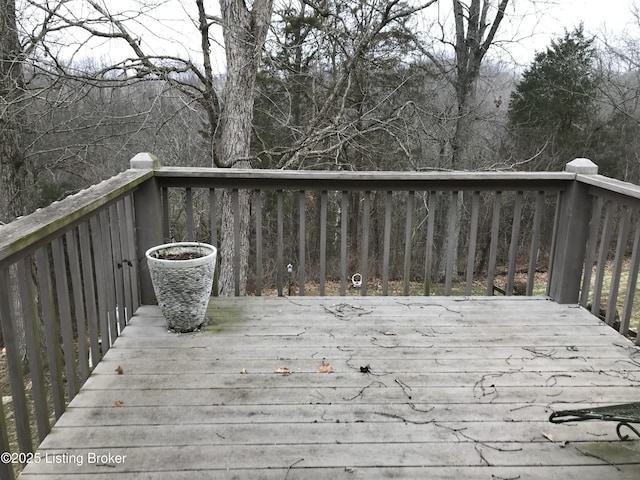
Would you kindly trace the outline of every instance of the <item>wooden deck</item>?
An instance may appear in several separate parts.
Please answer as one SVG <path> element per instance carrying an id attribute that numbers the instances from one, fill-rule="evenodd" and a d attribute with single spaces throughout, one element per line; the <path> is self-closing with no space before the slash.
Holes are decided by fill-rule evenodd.
<path id="1" fill-rule="evenodd" d="M 160 479 L 207 479 L 211 478 L 320 479 L 424 478 L 435 479 L 640 479 L 640 441 L 618 442 L 614 423 L 590 422 L 556 425 L 546 421 L 554 409 L 640 400 L 640 349 L 579 307 L 556 304 L 548 300 L 512 297 L 472 299 L 428 297 L 323 297 L 269 298 L 215 298 L 210 305 L 211 325 L 202 333 L 179 335 L 167 332 L 157 307 L 142 306 L 40 447 L 40 463 L 28 465 L 21 478 Z M 322 363 L 330 364 L 336 373 L 316 373 Z M 274 373 L 286 367 L 291 374 Z"/>

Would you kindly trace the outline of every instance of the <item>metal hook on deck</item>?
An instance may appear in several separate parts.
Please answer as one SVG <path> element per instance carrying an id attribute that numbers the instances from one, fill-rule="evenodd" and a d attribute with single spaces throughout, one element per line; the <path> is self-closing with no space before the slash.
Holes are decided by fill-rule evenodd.
<path id="1" fill-rule="evenodd" d="M 640 437 L 640 431 L 625 421 L 623 421 L 618 423 L 616 427 L 616 432 L 619 438 L 623 441 L 629 440 L 629 435 L 625 435 L 621 434 L 621 427 L 625 427 L 629 429 L 639 437 Z"/>

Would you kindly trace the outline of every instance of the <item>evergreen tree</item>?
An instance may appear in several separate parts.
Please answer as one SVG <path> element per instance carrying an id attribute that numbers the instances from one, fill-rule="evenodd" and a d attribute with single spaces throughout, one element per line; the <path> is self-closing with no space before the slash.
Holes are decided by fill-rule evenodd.
<path id="1" fill-rule="evenodd" d="M 593 43 L 594 38 L 586 38 L 582 24 L 571 32 L 566 32 L 561 39 L 552 41 L 550 46 L 545 51 L 537 53 L 531 65 L 523 74 L 522 78 L 511 95 L 509 107 L 509 122 L 515 137 L 516 150 L 532 158 L 546 161 L 545 169 L 555 167 L 555 163 L 567 161 L 566 155 L 574 157 L 586 154 L 589 125 L 594 117 L 594 98 L 598 88 L 599 80 L 596 69 L 597 51 Z"/>

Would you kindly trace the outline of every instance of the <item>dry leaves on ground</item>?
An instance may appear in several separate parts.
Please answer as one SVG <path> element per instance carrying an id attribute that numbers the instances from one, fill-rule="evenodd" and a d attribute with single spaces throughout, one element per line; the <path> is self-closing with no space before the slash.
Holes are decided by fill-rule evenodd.
<path id="1" fill-rule="evenodd" d="M 322 361 L 320 365 L 317 369 L 317 373 L 334 373 L 334 368 L 323 360 Z"/>

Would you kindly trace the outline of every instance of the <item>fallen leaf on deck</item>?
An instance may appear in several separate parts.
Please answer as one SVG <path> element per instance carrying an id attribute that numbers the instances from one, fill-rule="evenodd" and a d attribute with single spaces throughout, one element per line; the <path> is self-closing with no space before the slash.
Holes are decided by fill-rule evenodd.
<path id="1" fill-rule="evenodd" d="M 562 448 L 566 447 L 568 441 L 556 441 L 552 434 L 543 433 L 542 436 L 551 442 L 557 444 Z"/>
<path id="2" fill-rule="evenodd" d="M 114 402 L 114 406 L 116 407 L 120 407 L 124 406 L 124 402 L 119 400 L 118 400 Z"/>
<path id="3" fill-rule="evenodd" d="M 115 370 L 116 373 L 117 371 L 117 374 L 122 375 L 124 372 L 123 368 L 119 365 L 118 366 Z"/>
<path id="4" fill-rule="evenodd" d="M 317 373 L 334 373 L 334 370 L 331 365 L 322 360 L 321 364 L 320 365 L 317 369 Z"/>
<path id="5" fill-rule="evenodd" d="M 280 374 L 287 375 L 291 373 L 289 369 L 285 367 L 282 367 L 275 369 L 274 373 Z"/>

